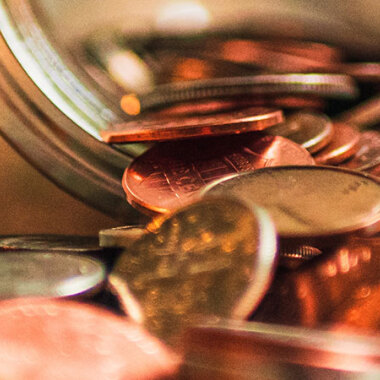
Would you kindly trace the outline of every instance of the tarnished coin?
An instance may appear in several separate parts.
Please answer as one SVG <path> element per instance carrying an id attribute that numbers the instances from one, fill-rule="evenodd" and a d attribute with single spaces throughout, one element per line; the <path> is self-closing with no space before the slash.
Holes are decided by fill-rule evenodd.
<path id="1" fill-rule="evenodd" d="M 99 290 L 105 279 L 105 270 L 103 264 L 99 261 L 89 257 L 55 252 L 18 251 L 16 252 L 8 252 L 0 255 L 0 299 L 7 299 L 21 297 L 65 297 L 84 296 L 88 294 L 93 294 Z"/>
<path id="2" fill-rule="evenodd" d="M 267 209 L 275 223 L 277 231 L 280 237 L 301 242 L 301 244 L 310 245 L 318 248 L 329 243 L 339 237 L 343 237 L 356 232 L 374 233 L 380 229 L 380 183 L 373 178 L 362 173 L 345 169 L 330 167 L 308 166 L 303 167 L 291 166 L 260 169 L 249 173 L 241 173 L 208 185 L 203 191 L 204 194 L 214 195 L 221 194 L 236 196 L 243 199 L 247 199 Z"/>
<path id="3" fill-rule="evenodd" d="M 359 170 L 367 170 L 372 168 L 380 164 L 380 133 L 376 131 L 365 131 L 360 134 L 359 147 L 358 151 L 355 154 L 350 160 L 341 164 L 340 166 L 352 169 Z"/>
<path id="4" fill-rule="evenodd" d="M 162 378 L 174 374 L 179 360 L 164 345 L 134 324 L 103 309 L 81 303 L 69 301 L 59 301 L 35 299 L 19 299 L 0 302 L 0 379 L 56 380 L 92 380 L 97 379 L 120 380 L 133 379 L 138 380 Z"/>
<path id="5" fill-rule="evenodd" d="M 211 98 L 229 97 L 255 94 L 259 95 L 266 94 L 278 95 L 283 94 L 301 95 L 299 94 L 316 95 L 321 97 L 350 99 L 357 97 L 357 91 L 354 82 L 349 76 L 337 74 L 316 74 L 291 73 L 287 74 L 263 74 L 239 77 L 215 78 L 207 80 L 187 81 L 167 84 L 158 86 L 151 92 L 139 95 L 138 99 L 142 110 L 146 110 L 152 108 L 180 102 L 187 101 Z"/>
<path id="6" fill-rule="evenodd" d="M 252 107 L 242 110 L 222 112 L 209 115 L 186 116 L 178 117 L 158 117 L 112 125 L 105 131 L 101 132 L 102 137 L 105 142 L 112 143 L 117 143 L 139 141 L 170 140 L 215 135 L 224 135 L 234 134 L 252 131 L 262 130 L 283 121 L 283 116 L 282 111 L 268 108 Z"/>
<path id="7" fill-rule="evenodd" d="M 0 250 L 27 250 L 60 251 L 84 253 L 96 253 L 103 250 L 99 245 L 97 237 L 71 235 L 38 234 L 34 235 L 14 235 L 0 236 Z"/>
<path id="8" fill-rule="evenodd" d="M 334 130 L 332 138 L 329 144 L 321 150 L 317 152 L 314 156 L 316 163 L 322 165 L 336 165 L 346 160 L 351 157 L 356 153 L 359 148 L 360 134 L 356 127 L 347 124 L 339 123 L 334 123 Z"/>
<path id="9" fill-rule="evenodd" d="M 331 121 L 326 115 L 307 112 L 298 112 L 286 118 L 285 122 L 267 129 L 266 132 L 272 135 L 277 135 L 285 137 L 299 144 L 312 153 L 317 152 L 330 142 L 334 129 Z"/>
<path id="10" fill-rule="evenodd" d="M 247 317 L 258 304 L 265 293 L 271 281 L 276 260 L 276 237 L 273 225 L 266 212 L 259 208 L 231 198 L 218 197 L 200 201 L 180 210 L 169 216 L 158 216 L 146 228 L 151 232 L 140 239 L 128 250 L 123 253 L 110 276 L 109 280 L 112 288 L 119 298 L 123 308 L 133 320 L 143 324 L 147 330 L 170 344 L 176 345 L 178 336 L 184 327 L 203 318 L 216 318 L 220 317 L 241 318 Z"/>
<path id="11" fill-rule="evenodd" d="M 123 177 L 122 182 L 129 203 L 144 213 L 163 213 L 171 211 L 192 201 L 202 187 L 213 181 L 235 173 L 249 171 L 268 166 L 293 165 L 313 165 L 314 161 L 309 153 L 297 144 L 283 137 L 266 135 L 256 132 L 242 135 L 175 142 L 169 142 L 156 145 L 144 154 L 136 158 L 126 170 Z"/>
<path id="12" fill-rule="evenodd" d="M 132 226 L 125 226 L 102 230 L 99 233 L 99 245 L 103 247 L 130 247 L 134 242 L 140 238 L 146 233 L 146 229 L 142 226 L 130 225 Z"/>

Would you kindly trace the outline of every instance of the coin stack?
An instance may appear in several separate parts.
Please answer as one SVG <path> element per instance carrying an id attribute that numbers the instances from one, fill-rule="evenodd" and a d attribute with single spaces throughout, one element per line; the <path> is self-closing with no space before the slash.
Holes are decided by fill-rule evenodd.
<path id="1" fill-rule="evenodd" d="M 99 239 L 50 235 L 1 237 L 0 364 L 0 379 L 130 379 L 183 378 L 210 379 L 357 378 L 380 375 L 380 351 L 378 307 L 380 278 L 378 269 L 380 250 L 380 135 L 375 126 L 380 123 L 379 101 L 380 63 L 346 62 L 340 49 L 315 42 L 288 40 L 259 40 L 243 34 L 239 36 L 158 37 L 127 39 L 123 36 L 105 43 L 92 40 L 84 42 L 82 59 L 97 85 L 122 106 L 126 121 L 110 125 L 101 135 L 105 142 L 123 150 L 123 144 L 140 143 L 142 153 L 126 168 L 121 182 L 128 203 L 145 215 L 143 223 L 99 231 Z"/>

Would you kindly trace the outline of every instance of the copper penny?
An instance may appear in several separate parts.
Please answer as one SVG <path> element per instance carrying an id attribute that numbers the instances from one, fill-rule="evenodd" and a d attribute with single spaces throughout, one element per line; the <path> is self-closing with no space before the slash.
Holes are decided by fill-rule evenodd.
<path id="1" fill-rule="evenodd" d="M 267 129 L 266 132 L 272 135 L 279 135 L 287 138 L 301 145 L 311 153 L 317 152 L 329 143 L 332 137 L 334 129 L 331 121 L 326 115 L 300 111 L 286 118 L 285 122 Z"/>
<path id="2" fill-rule="evenodd" d="M 356 127 L 347 124 L 341 123 L 333 123 L 334 129 L 332 138 L 330 143 L 326 147 L 315 154 L 314 158 L 317 164 L 324 165 L 335 165 L 340 163 L 346 160 L 354 155 L 358 151 L 359 147 L 360 134 Z"/>
<path id="3" fill-rule="evenodd" d="M 266 135 L 260 132 L 249 133 L 249 134 L 176 142 L 170 142 L 158 144 L 142 155 L 136 158 L 126 170 L 123 177 L 122 182 L 129 203 L 147 213 L 166 213 L 190 202 L 203 186 L 215 180 L 240 172 L 249 171 L 268 166 L 293 165 L 313 165 L 313 159 L 308 152 L 297 144 L 283 137 Z"/>
<path id="4" fill-rule="evenodd" d="M 211 195 L 226 194 L 249 200 L 267 209 L 274 221 L 279 236 L 289 243 L 309 245 L 320 249 L 322 245 L 335 244 L 337 240 L 346 238 L 353 233 L 371 234 L 376 233 L 380 227 L 380 183 L 374 178 L 363 173 L 340 168 L 324 166 L 281 166 L 261 169 L 246 173 L 242 173 L 214 182 L 203 189 L 202 193 Z"/>
<path id="5" fill-rule="evenodd" d="M 101 132 L 102 138 L 109 143 L 116 143 L 140 141 L 170 140 L 215 135 L 235 134 L 252 131 L 262 130 L 283 121 L 283 116 L 282 111 L 266 108 L 254 107 L 241 110 L 218 113 L 210 115 L 187 116 L 177 117 L 159 117 L 143 120 L 111 125 L 108 130 Z"/>
<path id="6" fill-rule="evenodd" d="M 177 368 L 177 358 L 157 340 L 129 321 L 100 308 L 75 302 L 34 299 L 19 299 L 0 302 L 0 378 L 6 379 L 50 380 L 105 379 L 113 380 L 136 379 L 150 379 L 172 375 Z"/>
<path id="7" fill-rule="evenodd" d="M 359 143 L 359 149 L 352 158 L 348 161 L 341 164 L 342 167 L 346 167 L 351 169 L 362 170 L 367 170 L 372 168 L 380 164 L 380 133 L 376 131 L 367 131 L 361 133 Z"/>
<path id="8" fill-rule="evenodd" d="M 248 202 L 226 197 L 214 197 L 195 202 L 169 215 L 156 216 L 146 227 L 149 232 L 144 235 L 122 254 L 109 278 L 113 290 L 119 298 L 122 306 L 132 319 L 143 324 L 146 329 L 169 344 L 176 346 L 180 343 L 179 338 L 185 327 L 202 319 L 213 319 L 222 317 L 240 319 L 247 317 L 257 306 L 269 287 L 276 264 L 277 252 L 276 234 L 273 224 L 266 211 Z"/>

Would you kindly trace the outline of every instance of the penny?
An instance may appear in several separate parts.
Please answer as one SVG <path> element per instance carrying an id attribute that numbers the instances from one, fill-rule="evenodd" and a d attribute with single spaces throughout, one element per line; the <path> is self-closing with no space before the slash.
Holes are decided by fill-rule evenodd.
<path id="1" fill-rule="evenodd" d="M 379 179 L 380 179 L 380 164 L 378 165 L 366 170 L 367 173 Z"/>
<path id="2" fill-rule="evenodd" d="M 97 237 L 72 235 L 37 234 L 35 235 L 16 235 L 0 236 L 0 250 L 29 250 L 60 251 L 84 253 L 96 253 L 104 250 L 99 246 Z"/>
<path id="3" fill-rule="evenodd" d="M 99 261 L 92 258 L 78 255 L 66 254 L 55 252 L 23 251 L 9 252 L 0 255 L 0 299 L 5 299 L 21 297 L 65 297 L 82 296 L 94 293 L 99 290 L 105 279 L 105 270 L 103 264 Z"/>
<path id="4" fill-rule="evenodd" d="M 173 375 L 178 365 L 178 359 L 156 339 L 131 322 L 100 308 L 78 302 L 34 299 L 18 299 L 0 302 L 0 378 L 5 379 L 55 380 L 81 380 L 105 379 L 113 380 L 134 379 L 150 379 Z"/>
<path id="5" fill-rule="evenodd" d="M 310 246 L 305 245 L 297 246 L 293 246 L 281 245 L 279 253 L 280 260 L 279 261 L 279 265 L 290 269 L 295 269 L 302 265 L 306 262 L 322 254 L 322 251 L 317 248 Z"/>
<path id="6" fill-rule="evenodd" d="M 357 97 L 357 90 L 353 81 L 349 76 L 338 74 L 285 73 L 283 74 L 262 74 L 247 76 L 237 77 L 215 78 L 206 80 L 188 81 L 167 84 L 158 86 L 152 91 L 138 96 L 141 108 L 143 110 L 185 101 L 213 98 L 242 96 L 245 95 L 279 95 L 284 94 L 299 95 L 303 94 L 329 98 L 350 99 Z"/>
<path id="7" fill-rule="evenodd" d="M 339 168 L 314 166 L 289 166 L 258 169 L 248 173 L 242 173 L 215 182 L 207 186 L 201 193 L 209 195 L 225 194 L 249 200 L 267 209 L 274 221 L 278 234 L 291 242 L 314 246 L 319 249 L 323 246 L 334 243 L 339 239 L 354 233 L 374 233 L 380 230 L 380 183 L 373 178 L 362 173 Z"/>
<path id="8" fill-rule="evenodd" d="M 325 115 L 301 111 L 288 117 L 285 122 L 267 129 L 266 132 L 272 135 L 277 135 L 285 137 L 301 145 L 311 153 L 317 152 L 330 142 L 334 129 L 331 120 Z"/>
<path id="9" fill-rule="evenodd" d="M 225 317 L 239 319 L 247 317 L 258 304 L 265 293 L 271 281 L 276 261 L 276 235 L 272 222 L 265 211 L 248 203 L 224 197 L 216 197 L 194 203 L 169 215 L 163 215 L 155 218 L 147 226 L 149 233 L 134 243 L 132 247 L 121 256 L 109 278 L 112 289 L 119 298 L 122 306 L 131 319 L 143 324 L 146 329 L 169 344 L 175 345 L 179 343 L 177 339 L 184 328 L 200 319 Z"/>
<path id="10" fill-rule="evenodd" d="M 352 169 L 361 170 L 367 170 L 372 168 L 380 164 L 380 133 L 376 131 L 365 131 L 360 134 L 359 147 L 358 151 L 355 154 L 349 161 L 342 163 L 340 166 Z"/>
<path id="11" fill-rule="evenodd" d="M 169 140 L 216 135 L 236 134 L 251 131 L 262 130 L 283 121 L 283 116 L 282 111 L 273 109 L 256 107 L 251 107 L 243 110 L 231 111 L 209 115 L 205 115 L 174 117 L 158 117 L 112 125 L 106 131 L 102 131 L 101 135 L 104 141 L 110 143 L 117 143 L 139 141 Z"/>
<path id="12" fill-rule="evenodd" d="M 351 157 L 356 153 L 359 148 L 360 134 L 356 127 L 349 125 L 341 123 L 333 123 L 334 129 L 332 138 L 329 144 L 324 148 L 315 154 L 314 158 L 317 164 L 326 165 L 335 165 L 340 163 L 346 160 Z"/>
<path id="13" fill-rule="evenodd" d="M 191 327 L 184 336 L 185 358 L 181 371 L 182 378 L 213 379 L 271 379 L 275 380 L 284 379 L 322 379 L 377 378 L 380 373 L 380 347 L 378 337 L 373 336 L 298 327 L 286 326 L 280 324 L 233 321 L 224 320 L 217 323 L 206 323 Z"/>
<path id="14" fill-rule="evenodd" d="M 293 165 L 313 165 L 314 161 L 309 153 L 297 144 L 283 137 L 265 135 L 259 132 L 247 134 L 187 141 L 162 143 L 155 146 L 134 160 L 126 170 L 123 176 L 122 183 L 128 202 L 145 213 L 165 213 L 191 202 L 203 186 L 213 181 L 235 173 L 249 171 L 268 166 Z"/>
<path id="15" fill-rule="evenodd" d="M 132 225 L 130 226 L 125 226 L 102 230 L 99 233 L 99 245 L 102 247 L 130 247 L 133 243 L 135 241 L 142 237 L 146 232 L 144 226 L 138 226 Z"/>
<path id="16" fill-rule="evenodd" d="M 360 62 L 358 63 L 347 63 L 339 64 L 338 67 L 339 72 L 349 75 L 357 80 L 357 81 L 375 83 L 380 83 L 380 62 Z"/>

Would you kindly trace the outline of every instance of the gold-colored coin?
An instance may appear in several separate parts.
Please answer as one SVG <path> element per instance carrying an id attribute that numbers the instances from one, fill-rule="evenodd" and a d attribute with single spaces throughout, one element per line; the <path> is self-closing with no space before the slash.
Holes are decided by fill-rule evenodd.
<path id="1" fill-rule="evenodd" d="M 185 326 L 199 319 L 225 317 L 241 319 L 248 316 L 258 304 L 270 284 L 276 260 L 276 236 L 273 224 L 267 213 L 260 208 L 236 199 L 223 197 L 216 197 L 203 200 L 179 210 L 170 216 L 164 215 L 156 218 L 146 227 L 150 232 L 134 243 L 130 249 L 124 251 L 109 278 L 111 287 L 118 297 L 122 306 L 132 319 L 144 325 L 151 333 L 169 343 L 175 345 L 177 337 Z"/>
<path id="2" fill-rule="evenodd" d="M 332 167 L 296 166 L 280 167 L 259 169 L 253 172 L 235 175 L 207 186 L 202 193 L 213 195 L 226 194 L 249 200 L 267 209 L 275 223 L 277 231 L 280 237 L 319 248 L 337 238 L 356 232 L 374 233 L 380 229 L 380 183 L 374 178 L 359 172 Z"/>
<path id="3" fill-rule="evenodd" d="M 144 226 L 134 225 L 129 226 L 123 226 L 99 231 L 99 245 L 102 247 L 129 247 L 137 240 L 142 237 L 142 235 L 146 233 Z"/>
<path id="4" fill-rule="evenodd" d="M 301 145 L 311 153 L 315 153 L 327 145 L 330 141 L 332 137 L 334 129 L 331 121 L 326 115 L 308 112 L 298 112 L 286 118 L 285 122 L 269 128 L 265 131 L 272 135 L 277 135 L 285 137 Z"/>

